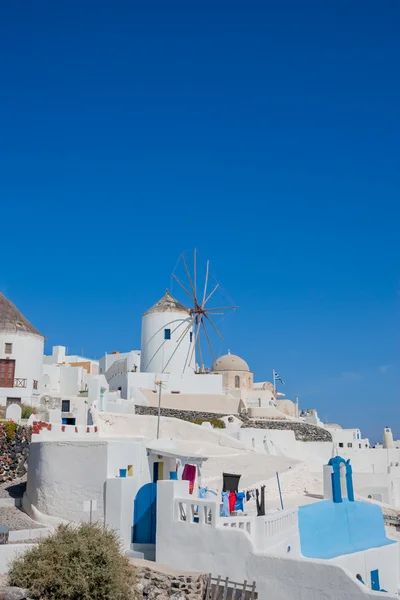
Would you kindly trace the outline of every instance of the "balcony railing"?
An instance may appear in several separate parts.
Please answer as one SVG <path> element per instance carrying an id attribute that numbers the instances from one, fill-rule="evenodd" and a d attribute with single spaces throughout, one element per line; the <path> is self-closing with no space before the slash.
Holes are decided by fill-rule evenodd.
<path id="1" fill-rule="evenodd" d="M 27 379 L 25 378 L 14 378 L 14 388 L 26 388 L 27 386 Z"/>

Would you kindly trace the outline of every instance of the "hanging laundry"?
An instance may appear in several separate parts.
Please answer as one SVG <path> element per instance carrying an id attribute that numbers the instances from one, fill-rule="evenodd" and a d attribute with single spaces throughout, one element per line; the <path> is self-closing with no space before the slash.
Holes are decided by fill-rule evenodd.
<path id="1" fill-rule="evenodd" d="M 230 513 L 234 512 L 235 508 L 236 500 L 236 493 L 234 492 L 230 492 L 229 495 L 229 503 Z"/>
<path id="2" fill-rule="evenodd" d="M 258 489 L 256 489 L 256 500 L 257 516 L 262 516 L 261 509 L 260 497 L 260 493 Z"/>
<path id="3" fill-rule="evenodd" d="M 236 499 L 235 508 L 234 506 L 235 511 L 240 511 L 244 512 L 244 505 L 245 493 L 243 492 L 238 492 L 236 495 Z"/>
<path id="4" fill-rule="evenodd" d="M 247 491 L 246 494 L 246 501 L 249 501 L 250 500 L 252 496 L 251 497 L 250 491 Z"/>
<path id="5" fill-rule="evenodd" d="M 238 491 L 239 479 L 240 481 L 241 475 L 223 473 L 223 491 L 236 492 Z"/>
<path id="6" fill-rule="evenodd" d="M 182 480 L 190 481 L 189 482 L 189 493 L 192 494 L 194 489 L 194 484 L 196 476 L 196 466 L 192 465 L 186 464 L 184 468 L 182 476 Z"/>
<path id="7" fill-rule="evenodd" d="M 206 498 L 207 490 L 207 488 L 205 488 L 199 487 L 198 493 L 198 497 L 202 499 Z"/>
<path id="8" fill-rule="evenodd" d="M 229 492 L 222 492 L 222 505 L 221 516 L 226 517 L 228 517 L 230 515 L 229 504 Z"/>
<path id="9" fill-rule="evenodd" d="M 260 502 L 261 506 L 261 515 L 264 516 L 265 514 L 265 485 L 262 485 L 261 488 L 261 498 Z"/>

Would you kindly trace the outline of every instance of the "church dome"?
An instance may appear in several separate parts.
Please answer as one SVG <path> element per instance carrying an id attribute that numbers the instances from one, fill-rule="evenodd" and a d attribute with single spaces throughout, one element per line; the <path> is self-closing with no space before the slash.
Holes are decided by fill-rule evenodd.
<path id="1" fill-rule="evenodd" d="M 249 372 L 250 370 L 248 364 L 241 358 L 239 356 L 228 353 L 228 354 L 222 356 L 215 361 L 212 366 L 211 370 L 216 372 L 223 371 L 244 371 Z"/>

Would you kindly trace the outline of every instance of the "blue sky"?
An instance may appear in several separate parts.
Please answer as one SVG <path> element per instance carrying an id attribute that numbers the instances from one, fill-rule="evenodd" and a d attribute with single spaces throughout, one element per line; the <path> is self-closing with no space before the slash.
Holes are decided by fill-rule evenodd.
<path id="1" fill-rule="evenodd" d="M 151 2 L 74 0 L 67 2 L 3 2 L 0 11 L 0 215 L 2 251 L 0 287 L 48 338 L 48 346 L 65 343 L 69 350 L 99 357 L 106 351 L 136 349 L 140 342 L 140 315 L 170 287 L 171 274 L 180 252 L 198 248 L 200 260 L 210 259 L 219 281 L 241 308 L 220 323 L 227 343 L 214 342 L 217 352 L 229 349 L 247 359 L 257 379 L 269 378 L 273 367 L 281 373 L 289 397 L 299 394 L 301 407 L 316 407 L 321 417 L 348 427 L 358 426 L 375 441 L 386 424 L 400 437 L 399 408 L 399 357 L 400 251 L 399 232 L 400 46 L 398 1 L 308 2 Z"/>

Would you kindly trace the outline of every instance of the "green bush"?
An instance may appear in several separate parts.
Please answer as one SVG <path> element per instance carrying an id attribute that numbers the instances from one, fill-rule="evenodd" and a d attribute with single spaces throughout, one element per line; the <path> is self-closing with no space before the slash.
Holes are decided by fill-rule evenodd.
<path id="1" fill-rule="evenodd" d="M 5 429 L 6 437 L 7 442 L 11 442 L 15 437 L 16 432 L 18 427 L 17 423 L 11 421 L 7 421 L 4 425 L 5 425 Z"/>
<path id="2" fill-rule="evenodd" d="M 115 532 L 96 524 L 83 524 L 78 527 L 67 525 L 60 525 L 52 535 L 39 540 L 37 546 L 18 557 L 11 564 L 8 575 L 9 585 L 28 588 L 35 597 L 46 600 L 132 600 L 133 596 L 134 572 L 127 558 L 121 554 L 119 542 Z"/>
<path id="3" fill-rule="evenodd" d="M 199 418 L 189 421 L 195 424 L 200 425 L 204 422 L 208 422 L 215 428 L 221 428 L 219 429 L 225 428 L 225 425 L 223 421 L 217 418 L 210 418 L 204 419 Z"/>
<path id="4" fill-rule="evenodd" d="M 21 409 L 22 409 L 21 416 L 22 419 L 29 419 L 29 417 L 33 414 L 37 414 L 37 409 L 32 407 L 28 405 L 22 404 Z"/>

